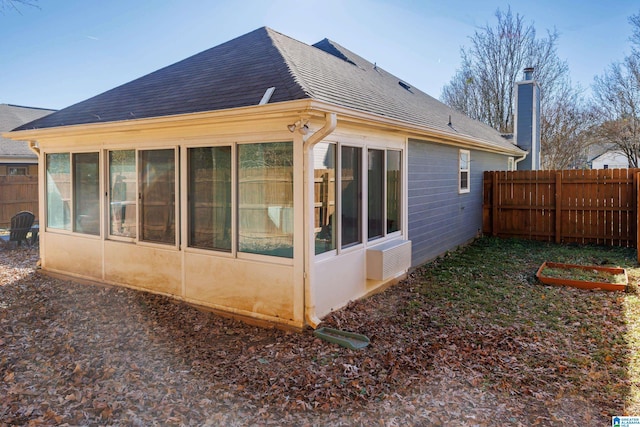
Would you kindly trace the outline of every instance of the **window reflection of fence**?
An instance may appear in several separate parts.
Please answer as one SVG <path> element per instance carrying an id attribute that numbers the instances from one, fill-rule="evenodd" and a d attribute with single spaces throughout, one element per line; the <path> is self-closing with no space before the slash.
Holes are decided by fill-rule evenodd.
<path id="1" fill-rule="evenodd" d="M 197 171 L 194 182 L 191 182 L 190 191 L 191 218 L 190 245 L 196 247 L 227 250 L 231 250 L 231 196 L 230 169 L 201 169 Z"/>
<path id="2" fill-rule="evenodd" d="M 136 237 L 136 215 L 137 187 L 136 174 L 134 170 L 128 171 L 119 171 L 112 174 L 111 202 L 110 225 L 110 233 L 115 236 L 132 237 Z"/>
<path id="3" fill-rule="evenodd" d="M 51 173 L 47 172 L 47 226 L 52 228 L 67 229 L 71 229 L 71 177 L 70 172 L 57 172 Z"/>
<path id="4" fill-rule="evenodd" d="M 291 167 L 272 168 L 248 168 L 239 170 L 239 226 L 240 250 L 249 252 L 266 253 L 286 248 L 291 249 L 293 245 L 293 179 Z"/>
<path id="5" fill-rule="evenodd" d="M 335 212 L 335 169 L 316 169 L 314 180 L 314 198 L 315 220 L 314 229 L 316 233 L 320 232 L 324 227 L 329 227 L 333 219 L 332 219 Z"/>
<path id="6" fill-rule="evenodd" d="M 401 195 L 401 175 L 400 170 L 387 170 L 387 233 L 398 231 L 400 228 L 400 217 Z"/>
<path id="7" fill-rule="evenodd" d="M 38 179 L 37 175 L 18 175 L 14 176 L 0 176 L 0 228 L 9 228 L 11 217 L 20 211 L 25 210 L 30 211 L 36 215 L 36 219 L 38 219 Z"/>
<path id="8" fill-rule="evenodd" d="M 175 187 L 173 171 L 157 176 L 143 188 L 141 205 L 142 227 L 142 239 L 148 241 L 171 244 L 175 242 L 174 212 L 175 210 Z"/>

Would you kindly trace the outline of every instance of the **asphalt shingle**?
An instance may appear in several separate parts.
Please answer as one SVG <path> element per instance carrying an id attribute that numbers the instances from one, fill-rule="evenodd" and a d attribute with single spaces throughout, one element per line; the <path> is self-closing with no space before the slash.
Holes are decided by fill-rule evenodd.
<path id="1" fill-rule="evenodd" d="M 513 150 L 514 146 L 493 129 L 454 110 L 439 101 L 336 43 L 325 39 L 311 46 L 270 29 L 263 27 L 130 82 L 16 129 L 21 130 L 117 121 L 228 109 L 258 104 L 267 88 L 276 87 L 269 103 L 306 99 L 314 99 L 432 129 L 453 135 L 463 135 L 479 139 L 490 145 Z"/>
<path id="2" fill-rule="evenodd" d="M 28 147 L 27 143 L 22 141 L 15 141 L 2 137 L 2 133 L 9 131 L 21 125 L 50 114 L 56 110 L 18 106 L 7 104 L 0 104 L 0 157 L 7 158 L 38 158 Z"/>

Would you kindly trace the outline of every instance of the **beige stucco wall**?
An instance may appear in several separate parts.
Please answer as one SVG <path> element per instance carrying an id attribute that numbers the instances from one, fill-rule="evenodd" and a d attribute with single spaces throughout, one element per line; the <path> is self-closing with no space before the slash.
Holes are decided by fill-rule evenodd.
<path id="1" fill-rule="evenodd" d="M 112 241 L 107 240 L 104 245 L 105 249 L 104 256 L 104 280 L 110 283 L 121 284 L 136 288 L 143 289 L 159 293 L 181 296 L 182 292 L 182 283 L 181 276 L 182 264 L 180 252 L 174 249 Z"/>
<path id="2" fill-rule="evenodd" d="M 186 253 L 185 258 L 185 297 L 192 302 L 204 305 L 211 305 L 215 308 L 237 312 L 246 315 L 254 313 L 272 318 L 279 318 L 289 321 L 296 321 L 294 314 L 294 286 L 293 267 L 288 265 L 282 265 L 238 259 L 218 257 L 201 254 Z"/>
<path id="3" fill-rule="evenodd" d="M 77 276 L 89 279 L 102 280 L 102 243 L 98 238 L 91 236 L 84 236 L 68 233 L 48 233 L 46 237 L 40 236 L 42 263 L 42 269 L 63 273 L 70 273 Z M 42 256 L 45 252 L 47 256 Z"/>

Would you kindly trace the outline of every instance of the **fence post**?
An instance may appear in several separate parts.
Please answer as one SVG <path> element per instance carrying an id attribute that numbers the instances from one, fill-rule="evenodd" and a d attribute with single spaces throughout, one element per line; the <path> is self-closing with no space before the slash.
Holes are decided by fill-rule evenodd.
<path id="1" fill-rule="evenodd" d="M 492 235 L 497 237 L 498 233 L 499 224 L 498 217 L 499 196 L 498 179 L 498 172 L 494 171 L 492 174 Z"/>
<path id="2" fill-rule="evenodd" d="M 636 172 L 634 182 L 635 186 L 636 204 L 635 208 L 636 226 L 636 240 L 637 260 L 640 264 L 640 172 Z"/>
<path id="3" fill-rule="evenodd" d="M 562 174 L 559 170 L 555 175 L 555 243 L 561 243 L 562 227 Z"/>

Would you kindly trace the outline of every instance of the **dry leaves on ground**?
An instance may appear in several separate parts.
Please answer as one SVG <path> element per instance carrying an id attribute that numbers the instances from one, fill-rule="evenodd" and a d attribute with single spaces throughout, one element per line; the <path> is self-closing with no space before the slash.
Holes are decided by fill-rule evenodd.
<path id="1" fill-rule="evenodd" d="M 575 342 L 565 331 L 576 332 L 586 325 L 565 325 L 559 329 L 518 319 L 503 323 L 488 320 L 482 307 L 472 308 L 452 298 L 441 300 L 425 291 L 430 276 L 420 269 L 401 284 L 369 299 L 355 302 L 325 319 L 325 325 L 366 334 L 371 340 L 370 347 L 354 351 L 314 338 L 309 330 L 299 333 L 254 327 L 199 310 L 169 298 L 121 288 L 78 284 L 46 277 L 35 270 L 37 251 L 34 247 L 0 251 L 0 425 L 444 425 L 477 426 L 510 425 L 604 425 L 624 410 L 624 402 L 604 400 L 597 387 L 629 387 L 617 377 L 614 357 L 607 372 L 589 360 L 603 345 L 597 342 Z M 561 292 L 569 303 L 583 299 L 585 294 L 573 290 L 551 289 L 530 282 L 529 272 L 515 277 L 513 286 L 534 288 L 533 293 Z M 586 294 L 607 313 L 616 311 L 616 296 Z M 493 308 L 520 303 L 507 293 L 496 300 Z M 608 319 L 613 335 L 623 327 L 616 316 Z"/>

